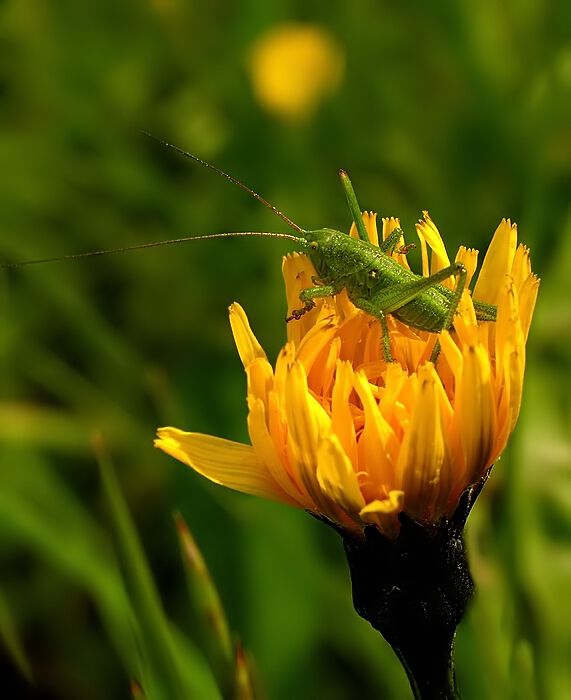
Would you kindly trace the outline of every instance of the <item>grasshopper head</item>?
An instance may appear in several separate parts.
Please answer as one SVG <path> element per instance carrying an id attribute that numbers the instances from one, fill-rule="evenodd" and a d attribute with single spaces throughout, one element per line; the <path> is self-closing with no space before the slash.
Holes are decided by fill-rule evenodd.
<path id="1" fill-rule="evenodd" d="M 345 237 L 347 236 L 333 229 L 324 228 L 311 231 L 304 231 L 303 236 L 306 242 L 304 251 L 308 256 L 313 264 L 319 276 L 323 279 L 327 279 L 332 269 L 332 261 L 337 257 L 339 245 L 339 237 Z"/>

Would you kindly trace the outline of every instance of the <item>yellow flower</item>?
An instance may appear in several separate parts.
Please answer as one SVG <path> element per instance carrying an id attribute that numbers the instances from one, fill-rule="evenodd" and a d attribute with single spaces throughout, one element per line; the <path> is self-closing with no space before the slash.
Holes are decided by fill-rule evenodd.
<path id="1" fill-rule="evenodd" d="M 274 27 L 260 38 L 252 50 L 250 60 L 250 72 L 255 94 L 259 102 L 268 110 L 286 118 L 296 119 L 305 117 L 311 114 L 324 97 L 333 92 L 340 82 L 343 71 L 343 60 L 341 52 L 334 39 L 323 27 L 292 23 Z"/>
<path id="2" fill-rule="evenodd" d="M 499 458 L 515 425 L 520 407 L 525 360 L 525 345 L 540 282 L 531 271 L 529 252 L 525 246 L 516 247 L 517 227 L 504 219 L 496 230 L 474 290 L 474 299 L 498 305 L 497 322 L 477 323 L 470 293 L 466 290 L 451 331 L 440 333 L 442 350 L 435 367 L 429 360 L 437 335 L 412 329 L 388 316 L 394 363 L 383 360 L 380 323 L 351 304 L 345 291 L 318 303 L 314 310 L 288 325 L 288 339 L 273 368 L 249 326 L 245 311 L 236 303 L 230 307 L 230 323 L 248 381 L 248 424 L 251 446 L 168 427 L 158 430 L 157 446 L 213 481 L 243 492 L 263 496 L 321 514 L 352 531 L 372 522 L 389 538 L 398 535 L 400 511 L 425 525 L 452 515 L 464 490 L 482 478 L 490 466 Z M 450 264 L 442 239 L 427 212 L 417 225 L 425 276 Z M 305 255 L 295 254 L 285 257 L 283 267 L 289 312 L 300 306 L 299 292 L 312 285 L 313 267 Z M 461 247 L 455 259 L 465 265 L 471 279 L 477 265 L 477 251 Z M 376 214 L 363 214 L 371 242 L 378 244 Z M 383 218 L 383 240 L 400 222 Z M 407 257 L 397 252 L 394 256 L 405 266 Z"/>

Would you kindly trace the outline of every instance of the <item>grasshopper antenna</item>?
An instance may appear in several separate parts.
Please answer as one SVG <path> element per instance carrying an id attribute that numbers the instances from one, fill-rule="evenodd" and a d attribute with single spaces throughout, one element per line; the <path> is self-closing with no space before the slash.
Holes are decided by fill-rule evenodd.
<path id="1" fill-rule="evenodd" d="M 214 238 L 251 236 L 279 238 L 292 240 L 299 244 L 300 238 L 291 234 L 268 232 L 229 232 L 223 233 L 184 237 L 111 249 L 64 255 L 64 256 L 37 259 L 13 263 L 5 263 L 0 265 L 0 269 L 14 269 L 34 265 L 70 260 L 121 253 L 150 248 L 180 244 L 196 240 L 202 240 Z"/>
<path id="2" fill-rule="evenodd" d="M 281 211 L 249 187 L 233 176 L 223 171 L 217 167 L 191 153 L 186 151 L 175 145 L 165 141 L 144 130 L 140 130 L 141 133 L 157 142 L 163 146 L 171 149 L 184 156 L 189 158 L 222 176 L 230 181 L 252 196 L 272 211 L 291 227 L 299 233 L 303 233 L 305 231 L 300 227 Z"/>

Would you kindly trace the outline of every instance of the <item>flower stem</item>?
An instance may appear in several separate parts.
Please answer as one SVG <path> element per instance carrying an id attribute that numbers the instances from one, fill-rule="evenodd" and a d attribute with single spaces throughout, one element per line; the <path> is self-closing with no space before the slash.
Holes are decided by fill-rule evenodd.
<path id="1" fill-rule="evenodd" d="M 453 518 L 434 525 L 422 525 L 401 514 L 401 528 L 397 539 L 386 538 L 374 525 L 368 526 L 358 535 L 341 531 L 352 580 L 353 602 L 357 613 L 369 622 L 389 642 L 405 668 L 416 700 L 452 700 L 457 697 L 453 659 L 453 647 L 456 628 L 462 618 L 473 593 L 474 587 L 467 562 L 463 538 L 463 527 L 473 501 L 468 494 L 460 504 Z"/>
<path id="2" fill-rule="evenodd" d="M 458 696 L 456 688 L 453 658 L 453 641 L 449 646 L 439 647 L 433 644 L 418 646 L 406 651 L 393 647 L 407 674 L 415 700 L 455 700 Z"/>

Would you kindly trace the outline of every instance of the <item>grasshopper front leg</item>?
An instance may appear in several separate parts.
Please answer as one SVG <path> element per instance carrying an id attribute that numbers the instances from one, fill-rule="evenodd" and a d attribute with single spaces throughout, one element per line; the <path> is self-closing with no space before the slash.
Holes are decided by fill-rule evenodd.
<path id="1" fill-rule="evenodd" d="M 381 251 L 388 255 L 392 255 L 402 238 L 404 241 L 404 234 L 401 228 L 397 227 L 392 231 L 382 243 L 380 243 L 379 247 Z"/>
<path id="2" fill-rule="evenodd" d="M 289 322 L 293 320 L 298 320 L 306 313 L 312 310 L 315 306 L 315 299 L 333 296 L 340 291 L 333 285 L 324 285 L 305 289 L 299 294 L 300 301 L 304 302 L 304 306 L 300 309 L 293 310 L 290 316 L 286 318 L 286 322 Z"/>
<path id="3" fill-rule="evenodd" d="M 400 227 L 394 229 L 379 246 L 382 252 L 390 256 L 396 251 L 399 254 L 405 255 L 412 249 L 416 247 L 414 243 L 404 244 L 404 233 Z M 398 246 L 402 238 L 403 242 L 403 245 Z"/>

